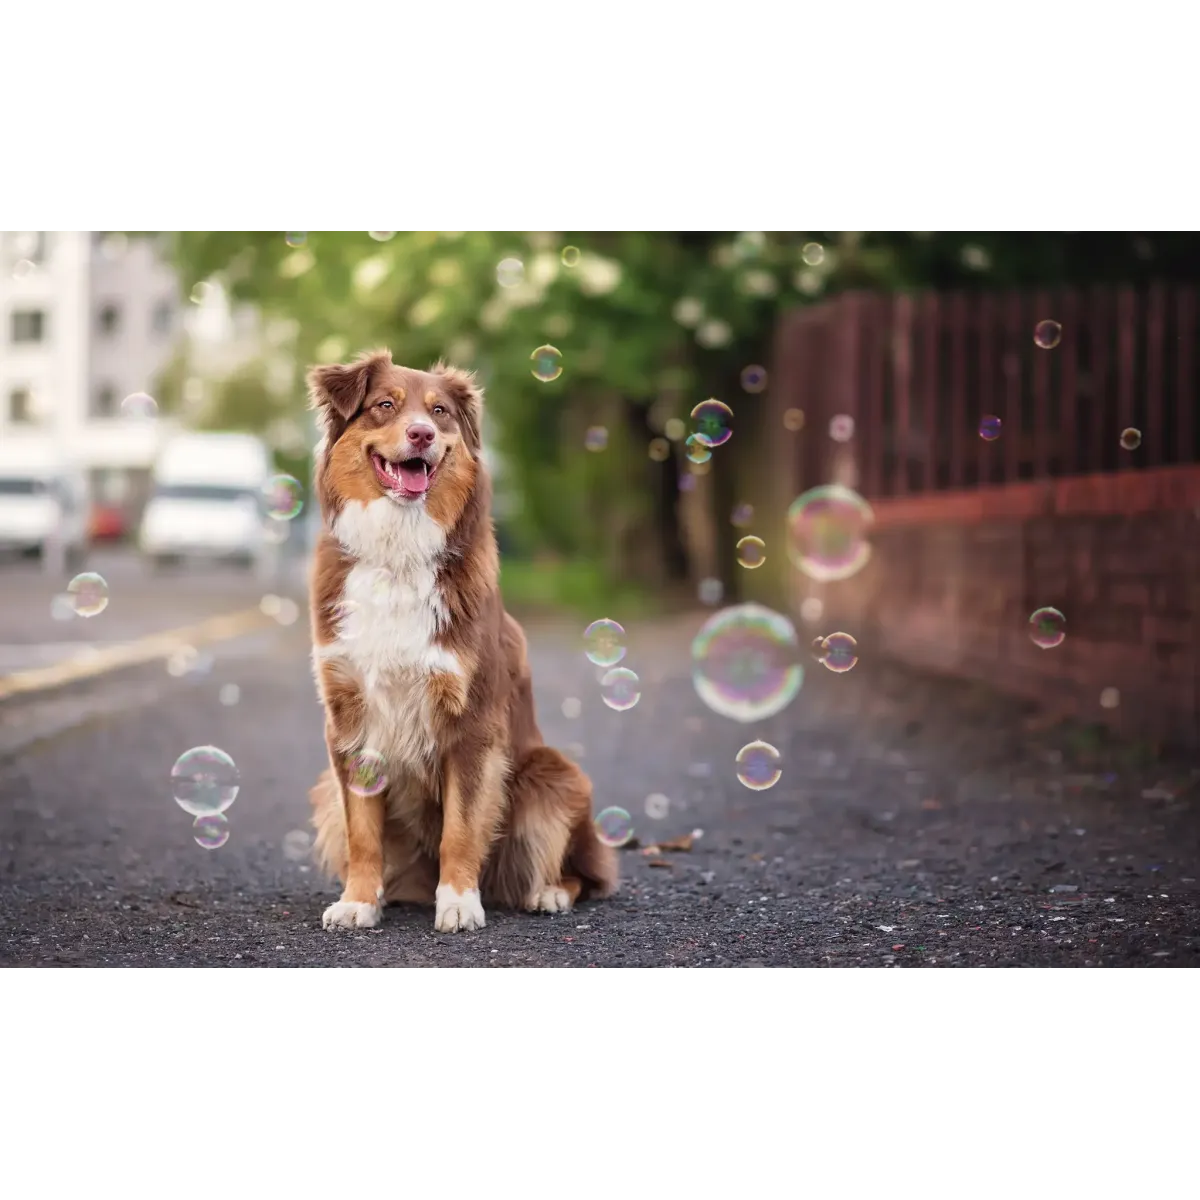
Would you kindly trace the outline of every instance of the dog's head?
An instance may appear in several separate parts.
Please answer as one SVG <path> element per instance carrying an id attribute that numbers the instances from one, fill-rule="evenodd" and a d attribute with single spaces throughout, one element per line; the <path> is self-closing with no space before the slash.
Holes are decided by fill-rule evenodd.
<path id="1" fill-rule="evenodd" d="M 324 435 L 318 454 L 318 473 L 322 504 L 336 513 L 350 500 L 367 504 L 381 498 L 400 506 L 425 506 L 431 517 L 448 530 L 457 522 L 476 483 L 481 449 L 480 429 L 484 396 L 470 373 L 439 363 L 427 373 L 396 365 L 387 350 L 362 355 L 355 363 L 314 366 L 308 372 L 310 398 L 321 418 Z"/>

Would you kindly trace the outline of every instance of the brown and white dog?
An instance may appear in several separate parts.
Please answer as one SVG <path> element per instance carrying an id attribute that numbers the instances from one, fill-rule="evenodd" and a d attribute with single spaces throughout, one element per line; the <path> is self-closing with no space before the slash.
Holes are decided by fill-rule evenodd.
<path id="1" fill-rule="evenodd" d="M 311 400 L 322 419 L 324 435 L 316 454 L 314 482 L 324 521 L 312 568 L 311 605 L 315 673 L 325 712 L 325 737 L 331 765 L 312 790 L 317 859 L 344 883 L 342 897 L 324 912 L 324 927 L 375 927 L 385 902 L 435 903 L 437 931 L 475 930 L 485 925 L 484 902 L 533 911 L 567 911 L 581 895 L 609 895 L 617 885 L 616 855 L 597 838 L 592 818 L 590 781 L 578 767 L 544 742 L 536 721 L 524 632 L 504 608 L 498 583 L 499 561 L 490 512 L 491 484 L 481 458 L 482 393 L 471 374 L 438 363 L 429 373 L 397 366 L 385 350 L 346 365 L 315 366 L 308 373 Z M 386 786 L 352 779 L 352 759 L 367 750 L 383 757 Z"/>

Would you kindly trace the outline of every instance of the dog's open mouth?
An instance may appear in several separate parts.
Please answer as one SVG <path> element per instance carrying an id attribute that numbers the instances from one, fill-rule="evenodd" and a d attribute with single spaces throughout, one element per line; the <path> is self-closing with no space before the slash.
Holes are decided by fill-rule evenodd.
<path id="1" fill-rule="evenodd" d="M 418 456 L 400 461 L 393 462 L 372 451 L 371 458 L 377 477 L 384 488 L 394 497 L 413 499 L 425 496 L 438 468 L 436 464 L 431 465 L 424 459 Z"/>

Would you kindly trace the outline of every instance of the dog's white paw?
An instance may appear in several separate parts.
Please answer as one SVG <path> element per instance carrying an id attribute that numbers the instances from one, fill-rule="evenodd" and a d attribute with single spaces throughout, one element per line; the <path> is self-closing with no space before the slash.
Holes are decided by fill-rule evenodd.
<path id="1" fill-rule="evenodd" d="M 340 901 L 328 906 L 323 915 L 323 925 L 324 929 L 337 928 L 372 928 L 380 924 L 382 912 L 380 905 L 360 902 Z"/>
<path id="2" fill-rule="evenodd" d="M 486 920 L 478 889 L 470 889 L 461 893 L 449 885 L 438 885 L 435 895 L 436 910 L 435 921 L 435 931 L 443 933 L 478 930 L 486 926 Z"/>
<path id="3" fill-rule="evenodd" d="M 527 911 L 534 912 L 556 913 L 570 911 L 572 903 L 569 893 L 563 888 L 559 886 L 547 886 L 532 892 L 526 903 Z"/>

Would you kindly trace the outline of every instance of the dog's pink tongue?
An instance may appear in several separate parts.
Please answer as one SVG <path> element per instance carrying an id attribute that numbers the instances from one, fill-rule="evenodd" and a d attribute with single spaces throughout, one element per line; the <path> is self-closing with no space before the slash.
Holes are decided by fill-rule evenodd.
<path id="1" fill-rule="evenodd" d="M 404 490 L 409 494 L 422 494 L 428 489 L 428 473 L 424 463 L 415 467 L 403 462 L 399 467 L 399 471 Z"/>

